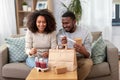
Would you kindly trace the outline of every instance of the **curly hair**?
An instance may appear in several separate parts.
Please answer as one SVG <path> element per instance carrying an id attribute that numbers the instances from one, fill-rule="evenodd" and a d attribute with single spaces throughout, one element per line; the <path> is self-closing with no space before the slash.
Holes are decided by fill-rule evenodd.
<path id="1" fill-rule="evenodd" d="M 46 33 L 50 33 L 56 30 L 56 24 L 55 19 L 51 12 L 47 9 L 41 9 L 43 10 L 38 10 L 37 12 L 37 10 L 33 12 L 28 15 L 27 26 L 30 31 L 34 33 L 35 33 L 39 30 L 38 29 L 36 25 L 36 21 L 38 16 L 44 16 L 47 24 L 45 30 Z"/>

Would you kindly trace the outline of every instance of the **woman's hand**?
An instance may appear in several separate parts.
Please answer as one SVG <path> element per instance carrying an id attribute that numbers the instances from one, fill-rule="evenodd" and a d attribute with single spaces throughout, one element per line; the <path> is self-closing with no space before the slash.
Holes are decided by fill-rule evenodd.
<path id="1" fill-rule="evenodd" d="M 48 52 L 43 52 L 42 55 L 43 58 L 48 58 L 48 54 L 49 56 Z"/>
<path id="2" fill-rule="evenodd" d="M 37 49 L 36 48 L 32 48 L 30 51 L 30 55 L 33 55 L 37 53 Z"/>

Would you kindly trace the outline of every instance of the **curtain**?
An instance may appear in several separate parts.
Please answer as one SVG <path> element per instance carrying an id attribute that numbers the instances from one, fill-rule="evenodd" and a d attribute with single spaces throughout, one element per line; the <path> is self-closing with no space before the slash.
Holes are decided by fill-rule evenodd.
<path id="1" fill-rule="evenodd" d="M 4 43 L 4 39 L 9 36 L 13 34 L 16 34 L 16 24 L 15 9 L 15 1 L 13 0 L 0 0 L 0 45 Z"/>
<path id="2" fill-rule="evenodd" d="M 103 37 L 104 39 L 109 40 L 111 41 L 112 33 L 112 0 L 80 0 L 81 2 L 83 11 L 82 16 L 80 23 L 82 25 L 88 26 L 86 27 L 89 28 L 90 31 L 102 31 Z M 53 0 L 54 10 L 54 14 L 56 19 L 57 25 L 57 31 L 61 28 L 62 24 L 61 26 L 61 16 L 65 10 L 66 9 L 62 6 L 61 2 L 66 3 L 64 4 L 69 5 L 71 0 Z"/>
<path id="3" fill-rule="evenodd" d="M 87 24 L 90 30 L 93 31 L 102 31 L 103 38 L 107 40 L 110 40 L 111 42 L 112 38 L 112 0 L 92 0 L 88 1 L 88 6 L 85 10 L 89 9 L 88 10 L 88 13 L 90 13 L 86 16 L 88 17 L 83 18 L 83 24 Z M 85 20 L 87 19 L 88 19 L 86 23 Z"/>

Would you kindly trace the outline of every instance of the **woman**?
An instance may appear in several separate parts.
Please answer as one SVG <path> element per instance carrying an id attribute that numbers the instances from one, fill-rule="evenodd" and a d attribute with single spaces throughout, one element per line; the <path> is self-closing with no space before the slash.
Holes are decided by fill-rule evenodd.
<path id="1" fill-rule="evenodd" d="M 56 31 L 55 33 L 56 28 L 56 24 L 55 19 L 50 11 L 46 9 L 41 10 L 37 11 L 31 13 L 28 17 L 28 19 L 27 23 L 28 29 L 26 35 L 26 46 L 25 44 L 26 51 L 27 55 L 28 53 L 28 58 L 26 60 L 26 64 L 30 67 L 35 67 L 35 57 L 37 56 L 45 58 L 48 58 L 49 53 L 49 49 L 51 48 L 55 48 L 56 46 Z"/>

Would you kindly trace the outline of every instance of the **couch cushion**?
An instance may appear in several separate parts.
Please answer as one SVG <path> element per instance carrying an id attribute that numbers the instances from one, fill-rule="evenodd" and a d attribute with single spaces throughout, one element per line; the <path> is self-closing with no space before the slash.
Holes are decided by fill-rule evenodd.
<path id="1" fill-rule="evenodd" d="M 91 57 L 93 61 L 93 64 L 96 64 L 101 63 L 105 60 L 106 56 L 106 52 L 105 51 L 106 45 L 103 39 L 102 40 L 102 36 L 100 36 L 97 41 L 96 41 L 92 44 Z"/>
<path id="2" fill-rule="evenodd" d="M 9 51 L 9 60 L 10 62 L 14 62 L 25 61 L 26 57 L 27 59 L 27 54 L 25 52 L 25 37 L 21 37 L 13 38 L 9 37 L 11 38 L 6 38 L 5 40 L 7 44 Z"/>
<path id="3" fill-rule="evenodd" d="M 4 77 L 17 78 L 21 78 L 25 79 L 29 73 L 31 69 L 32 68 L 30 68 L 24 63 L 10 63 L 5 65 L 4 64 L 2 71 L 2 76 Z"/>
<path id="4" fill-rule="evenodd" d="M 104 63 L 97 64 L 92 67 L 91 71 L 88 76 L 88 78 L 94 78 L 103 76 L 110 75 L 110 71 L 109 64 L 106 62 L 102 62 Z"/>
<path id="5" fill-rule="evenodd" d="M 91 32 L 93 39 L 92 43 L 93 42 L 96 41 L 102 34 L 103 33 L 99 31 L 97 32 Z"/>

